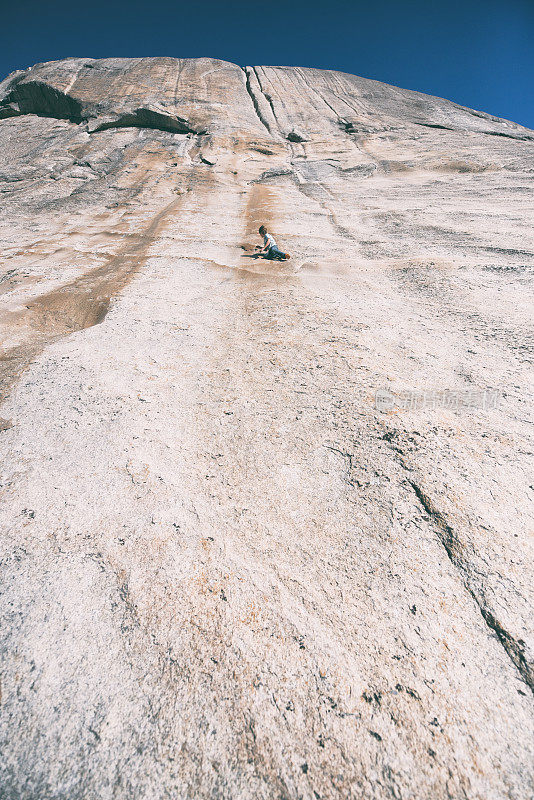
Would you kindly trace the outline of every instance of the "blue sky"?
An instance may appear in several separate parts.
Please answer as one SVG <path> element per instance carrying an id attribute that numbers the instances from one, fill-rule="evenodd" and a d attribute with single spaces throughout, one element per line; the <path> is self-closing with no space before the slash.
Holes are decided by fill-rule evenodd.
<path id="1" fill-rule="evenodd" d="M 534 128 L 534 0 L 412 0 L 372 0 L 345 2 L 338 0 L 271 0 L 267 2 L 192 0 L 186 2 L 93 0 L 76 4 L 73 0 L 27 1 L 3 0 L 4 7 L 0 16 L 0 72 L 3 77 L 11 71 L 39 62 L 67 57 L 150 56 L 162 55 L 180 57 L 211 56 L 242 64 L 297 65 L 336 69 L 433 94 L 509 119 Z"/>

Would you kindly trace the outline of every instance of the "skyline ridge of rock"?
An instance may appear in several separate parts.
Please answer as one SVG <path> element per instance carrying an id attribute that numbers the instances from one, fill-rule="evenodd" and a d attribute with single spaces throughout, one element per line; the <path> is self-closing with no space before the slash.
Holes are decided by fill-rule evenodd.
<path id="1" fill-rule="evenodd" d="M 98 109 L 94 109 L 95 102 L 87 98 L 88 82 L 83 80 L 89 70 L 97 69 L 106 72 L 105 78 L 111 79 L 113 71 L 122 66 L 125 71 L 150 62 L 178 67 L 178 80 L 182 64 L 194 64 L 208 62 L 239 70 L 245 75 L 245 82 L 257 114 L 263 123 L 262 116 L 258 111 L 258 98 L 268 99 L 269 95 L 265 95 L 258 79 L 258 70 L 270 70 L 295 73 L 304 71 L 298 67 L 242 67 L 231 62 L 208 58 L 189 58 L 156 57 L 152 58 L 108 58 L 104 59 L 74 58 L 39 63 L 24 70 L 16 70 L 0 82 L 0 117 L 31 113 L 68 119 L 80 123 L 99 117 L 102 113 L 101 102 Z M 472 130 L 520 138 L 531 138 L 533 131 L 518 124 L 485 112 L 477 111 L 449 100 L 414 90 L 405 90 L 374 79 L 362 78 L 334 70 L 325 70 L 305 67 L 304 72 L 321 75 L 336 75 L 355 80 L 359 85 L 370 88 L 374 85 L 386 91 L 401 92 L 401 98 L 408 106 L 411 99 L 416 105 L 418 97 L 428 101 L 433 100 L 484 121 L 494 125 L 484 128 L 480 124 Z M 251 76 L 259 91 L 257 96 L 251 86 Z M 348 124 L 343 116 L 338 116 L 339 124 Z M 76 97 L 78 80 L 80 84 L 80 99 Z M 448 129 L 440 121 L 432 124 Z M 97 123 L 93 123 L 93 130 L 100 129 Z M 52 84 L 47 77 L 52 72 Z M 185 130 L 176 128 L 176 132 L 188 132 Z M 170 124 L 173 117 L 169 115 L 167 119 Z M 428 106 L 426 112 L 435 110 Z M 98 88 L 98 81 L 93 90 Z"/>

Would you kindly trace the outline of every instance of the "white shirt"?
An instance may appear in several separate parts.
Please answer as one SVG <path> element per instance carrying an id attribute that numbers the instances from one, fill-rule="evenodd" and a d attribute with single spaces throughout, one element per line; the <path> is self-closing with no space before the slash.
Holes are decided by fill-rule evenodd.
<path id="1" fill-rule="evenodd" d="M 264 236 L 264 246 L 269 246 L 269 248 L 273 247 L 277 247 L 276 243 L 272 235 L 267 233 Z"/>

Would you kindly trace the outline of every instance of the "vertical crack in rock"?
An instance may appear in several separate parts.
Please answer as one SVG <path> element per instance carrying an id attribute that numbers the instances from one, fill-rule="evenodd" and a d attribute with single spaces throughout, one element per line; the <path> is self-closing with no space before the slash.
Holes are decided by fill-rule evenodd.
<path id="1" fill-rule="evenodd" d="M 296 68 L 302 79 L 305 85 L 313 89 L 314 92 L 320 99 L 334 114 L 339 125 L 346 125 L 347 121 L 339 116 L 338 111 L 327 101 L 322 92 L 315 87 L 311 85 L 309 81 L 307 80 L 302 68 Z"/>
<path id="2" fill-rule="evenodd" d="M 275 121 L 281 133 L 282 130 L 274 108 L 274 104 L 271 95 L 267 94 L 263 88 L 261 81 L 259 77 L 258 70 L 256 67 L 251 67 L 254 73 L 260 90 L 262 94 L 265 98 L 269 105 Z"/>
<path id="3" fill-rule="evenodd" d="M 245 83 L 246 89 L 252 101 L 255 112 L 258 117 L 260 121 L 272 136 L 271 128 L 268 122 L 263 115 L 257 98 L 252 88 L 251 83 L 250 76 L 251 68 L 246 66 L 243 70 L 245 77 Z"/>
<path id="4" fill-rule="evenodd" d="M 518 670 L 525 682 L 534 694 L 534 669 L 527 659 L 524 652 L 524 642 L 517 640 L 506 630 L 495 616 L 486 606 L 485 599 L 477 589 L 472 586 L 462 553 L 462 545 L 455 533 L 442 514 L 434 505 L 432 501 L 415 481 L 409 481 L 419 501 L 439 531 L 438 535 L 450 561 L 461 573 L 464 585 L 467 590 L 476 603 L 484 620 L 488 626 L 495 634 L 509 657 Z"/>
<path id="5" fill-rule="evenodd" d="M 316 189 L 320 188 L 324 193 L 328 195 L 328 191 L 326 187 L 319 182 L 314 182 L 312 186 L 305 180 L 296 167 L 292 160 L 293 173 L 297 176 L 297 189 L 301 192 L 309 199 L 317 203 L 325 213 L 333 229 L 339 237 L 343 240 L 348 238 L 359 243 L 359 239 L 345 227 L 339 223 L 333 210 L 326 202 L 318 197 Z"/>

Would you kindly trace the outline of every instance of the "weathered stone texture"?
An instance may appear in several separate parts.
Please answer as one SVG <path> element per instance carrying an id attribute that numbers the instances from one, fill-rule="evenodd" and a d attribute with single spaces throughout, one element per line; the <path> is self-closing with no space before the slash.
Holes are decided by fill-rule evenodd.
<path id="1" fill-rule="evenodd" d="M 345 74 L 310 69 L 245 67 L 210 59 L 70 59 L 16 72 L 0 84 L 0 171 L 2 450 L 0 793 L 4 800 L 259 799 L 527 800 L 533 796 L 532 467 L 530 373 L 534 131 L 449 102 Z M 283 264 L 250 258 L 262 222 L 293 257 Z M 400 393 L 427 392 L 423 407 L 403 408 Z M 392 391 L 397 405 L 377 404 L 376 390 Z"/>

